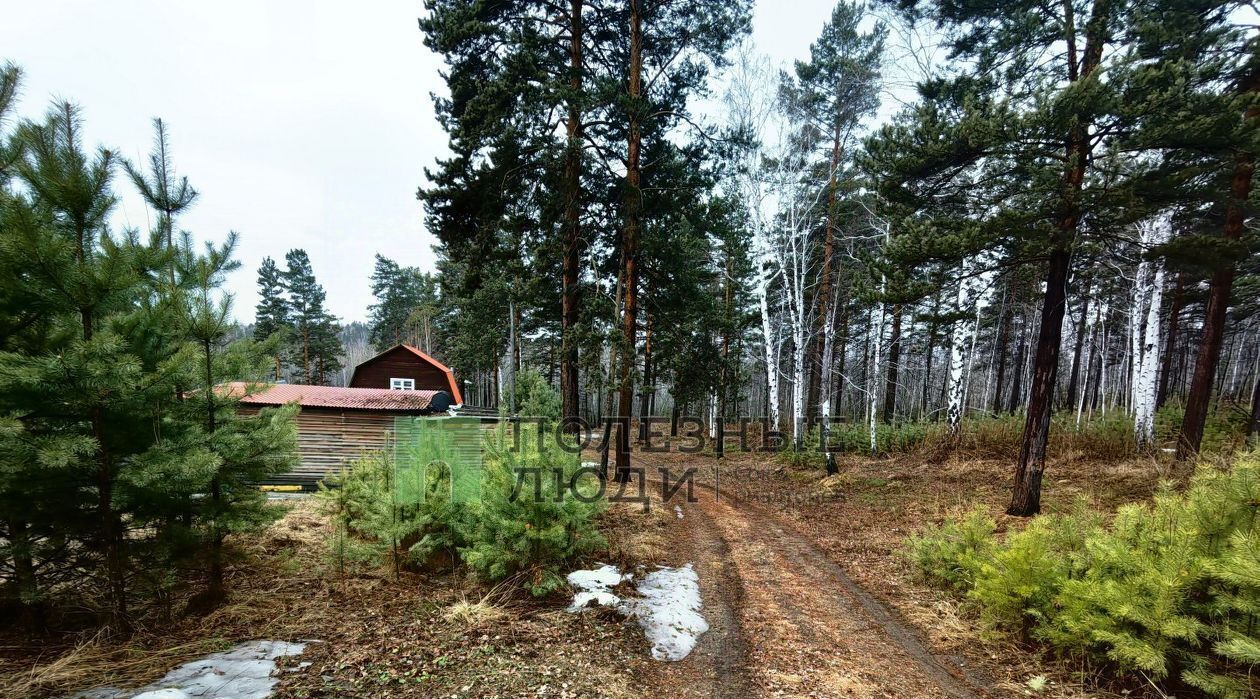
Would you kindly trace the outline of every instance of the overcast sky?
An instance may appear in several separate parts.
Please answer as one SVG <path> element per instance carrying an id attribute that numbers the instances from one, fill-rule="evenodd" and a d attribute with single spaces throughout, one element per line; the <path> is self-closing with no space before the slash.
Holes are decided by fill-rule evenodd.
<path id="1" fill-rule="evenodd" d="M 430 93 L 444 91 L 440 59 L 423 46 L 417 24 L 423 4 L 415 0 L 375 0 L 353 3 L 324 0 L 220 0 L 204 3 L 115 0 L 103 2 L 45 0 L 11 5 L 0 28 L 0 59 L 16 61 L 26 73 L 19 115 L 37 118 L 53 98 L 69 98 L 84 107 L 87 142 L 109 146 L 136 163 L 144 159 L 152 144 L 152 117 L 162 117 L 169 125 L 175 164 L 202 196 L 178 224 L 200 240 L 221 240 L 230 229 L 239 232 L 241 269 L 228 280 L 238 320 L 252 323 L 257 265 L 266 255 L 281 260 L 289 248 L 306 248 L 319 281 L 327 288 L 329 309 L 344 321 L 363 320 L 372 301 L 368 280 L 375 252 L 432 271 L 435 256 L 415 191 L 424 183 L 423 170 L 445 152 L 445 136 L 434 119 Z M 808 46 L 829 16 L 835 0 L 793 0 L 789 3 L 761 2 L 755 10 L 753 39 L 759 50 L 785 64 L 808 55 Z M 124 178 L 115 181 L 121 199 L 115 222 L 147 230 L 152 218 Z"/>

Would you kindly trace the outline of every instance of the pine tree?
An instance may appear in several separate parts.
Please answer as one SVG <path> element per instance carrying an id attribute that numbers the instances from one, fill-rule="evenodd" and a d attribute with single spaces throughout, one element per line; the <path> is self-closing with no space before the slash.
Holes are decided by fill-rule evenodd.
<path id="1" fill-rule="evenodd" d="M 44 319 L 38 332 L 0 356 L 0 389 L 6 414 L 22 416 L 6 426 L 4 450 L 40 472 L 30 478 L 42 487 L 26 495 L 47 497 L 44 517 L 53 512 L 60 537 L 81 544 L 85 557 L 98 567 L 108 603 L 109 627 L 124 632 L 130 627 L 129 602 L 132 568 L 163 547 L 151 534 L 184 512 L 205 461 L 201 449 L 184 443 L 164 429 L 180 387 L 180 345 L 164 341 L 152 342 L 148 330 L 158 325 L 178 326 L 177 303 L 166 297 L 177 289 L 159 278 L 171 264 L 171 252 L 164 242 L 150 247 L 139 242 L 136 235 L 114 236 L 106 225 L 114 200 L 110 186 L 116 160 L 108 149 L 89 154 L 82 145 L 79 110 L 69 103 L 56 105 L 42 124 L 24 123 L 19 132 L 27 151 L 15 168 L 29 194 L 11 201 L 4 230 L 6 267 L 23 266 L 22 285 L 41 302 L 37 307 Z"/>
<path id="2" fill-rule="evenodd" d="M 371 281 L 372 292 L 378 301 L 370 307 L 370 342 L 379 351 L 404 343 L 417 345 L 426 351 L 432 351 L 434 340 L 434 322 L 438 309 L 434 279 L 414 267 L 402 267 L 392 260 L 377 254 Z"/>
<path id="3" fill-rule="evenodd" d="M 273 377 L 276 382 L 283 378 L 283 349 L 285 342 L 289 340 L 290 312 L 289 303 L 286 297 L 283 274 L 271 257 L 265 257 L 259 267 L 257 280 L 258 290 L 260 300 L 255 309 L 254 337 L 260 340 L 267 340 L 275 336 L 273 362 Z"/>
<path id="4" fill-rule="evenodd" d="M 682 4 L 652 0 L 630 0 L 625 14 L 630 29 L 622 50 L 624 78 L 610 73 L 613 84 L 626 86 L 625 98 L 619 101 L 615 114 L 619 124 L 624 126 L 625 148 L 622 160 L 625 170 L 622 194 L 622 227 L 617 249 L 620 258 L 617 301 L 621 331 L 618 346 L 618 415 L 628 419 L 632 412 L 638 324 L 641 241 L 644 210 L 644 177 L 652 178 L 651 164 L 658 161 L 643 159 L 644 150 L 674 126 L 692 124 L 687 115 L 687 101 L 690 94 L 703 88 L 708 64 L 724 65 L 726 49 L 749 28 L 750 4 L 745 2 L 703 0 Z M 616 479 L 623 482 L 630 477 L 630 455 L 626 449 L 617 449 Z"/>
<path id="5" fill-rule="evenodd" d="M 0 564 L 12 569 L 14 586 L 3 585 L 6 596 L 12 590 L 28 621 L 36 622 L 41 605 L 51 596 L 81 591 L 81 581 L 103 590 L 105 627 L 124 634 L 132 627 L 133 601 L 147 590 L 163 605 L 184 566 L 206 554 L 213 588 L 222 589 L 223 536 L 266 520 L 261 494 L 248 484 L 291 466 L 294 443 L 291 410 L 269 411 L 256 418 L 237 418 L 235 397 L 220 393 L 222 381 L 260 376 L 265 355 L 248 342 L 227 345 L 234 328 L 221 287 L 235 239 L 196 255 L 189 234 L 174 235 L 175 216 L 193 201 L 185 179 L 175 186 L 162 127 L 153 163 L 166 173 L 134 178 L 143 195 L 160 213 L 147 242 L 135 230 L 119 234 L 109 229 L 116 158 L 108 149 L 89 150 L 83 145 L 80 112 L 72 103 L 55 104 L 42 122 L 22 122 L 13 134 L 3 129 L 20 78 L 16 67 L 0 67 L 0 461 Z"/>
<path id="6" fill-rule="evenodd" d="M 340 370 L 338 329 L 337 320 L 324 309 L 325 293 L 323 287 L 317 282 L 308 256 L 304 250 L 294 249 L 286 253 L 286 269 L 283 275 L 283 282 L 290 311 L 289 321 L 293 336 L 289 358 L 303 384 L 325 385 L 331 375 Z"/>
<path id="7" fill-rule="evenodd" d="M 1022 257 L 1045 261 L 1045 285 L 1029 401 L 1009 513 L 1025 516 L 1039 512 L 1041 481 L 1053 407 L 1072 256 L 1080 233 L 1080 223 L 1097 194 L 1090 176 L 1099 142 L 1095 132 L 1122 133 L 1129 127 L 1115 98 L 1115 84 L 1105 78 L 1122 52 L 1117 49 L 1129 8 L 1106 0 L 1074 0 L 1055 7 L 1027 1 L 1008 6 L 999 16 L 979 7 L 949 2 L 896 2 L 910 18 L 927 17 L 948 37 L 954 57 L 976 65 L 951 79 L 928 81 L 919 86 L 923 101 L 906 124 L 901 172 L 914 174 L 908 187 L 940 201 L 950 196 L 965 208 L 955 223 L 936 229 L 975 250 L 976 233 L 1001 239 L 1013 228 L 1027 232 L 1019 242 Z M 987 199 L 994 193 L 975 186 L 978 181 L 998 188 L 1002 199 Z M 1014 191 L 1000 187 L 1002 176 L 1022 190 Z M 968 223 L 992 216 L 993 227 Z M 996 217 L 994 203 L 1005 200 L 1006 205 Z M 1041 59 L 1050 51 L 1057 57 L 1051 61 Z"/>
<path id="8" fill-rule="evenodd" d="M 159 236 L 165 238 L 166 248 L 174 250 L 176 240 L 175 217 L 193 205 L 199 193 L 191 187 L 187 178 L 177 176 L 172 162 L 166 124 L 159 118 L 154 118 L 153 123 L 155 132 L 154 139 L 154 149 L 149 158 L 149 173 L 145 172 L 128 161 L 122 160 L 123 167 L 144 200 L 158 215 L 156 231 Z"/>
<path id="9" fill-rule="evenodd" d="M 824 223 L 819 282 L 815 294 L 814 344 L 811 350 L 811 378 L 807 400 L 810 416 L 818 415 L 820 390 L 830 393 L 830 370 L 834 360 L 824 352 L 825 344 L 834 340 L 833 276 L 837 273 L 834 252 L 837 246 L 843 181 L 852 175 L 846 172 L 855 155 L 855 135 L 863 119 L 871 115 L 878 106 L 879 70 L 886 31 L 879 23 L 867 33 L 858 30 L 865 16 L 863 8 L 841 0 L 834 9 L 819 38 L 810 47 L 810 61 L 795 63 L 795 81 L 785 85 L 791 105 L 801 110 L 804 122 L 827 136 L 820 144 L 826 148 Z M 823 419 L 830 419 L 830 398 L 825 396 L 827 412 Z"/>
<path id="10" fill-rule="evenodd" d="M 1126 96 L 1141 125 L 1131 146 L 1151 149 L 1158 157 L 1157 173 L 1169 177 L 1173 190 L 1154 193 L 1221 221 L 1219 236 L 1194 231 L 1174 243 L 1167 255 L 1197 260 L 1205 269 L 1209 284 L 1203 326 L 1177 448 L 1177 459 L 1186 460 L 1198 453 L 1211 403 L 1238 263 L 1248 257 L 1243 237 L 1254 175 L 1260 123 L 1260 34 L 1240 16 L 1251 11 L 1247 3 L 1179 0 L 1139 4 L 1132 30 L 1137 49 Z"/>
<path id="11" fill-rule="evenodd" d="M 258 376 L 267 371 L 272 349 L 265 344 L 244 340 L 229 345 L 227 341 L 233 326 L 231 319 L 231 298 L 221 292 L 224 276 L 240 265 L 231 258 L 237 239 L 233 233 L 221 247 L 208 246 L 203 255 L 193 255 L 190 244 L 183 247 L 179 262 L 181 277 L 187 280 L 188 294 L 184 328 L 191 346 L 187 350 L 196 359 L 187 363 L 192 374 L 188 380 L 198 385 L 197 395 L 181 404 L 180 416 L 185 420 L 187 442 L 200 445 L 207 455 L 206 481 L 199 490 L 208 496 L 197 501 L 197 529 L 206 546 L 207 588 L 196 604 L 213 605 L 225 597 L 224 568 L 225 563 L 224 540 L 228 533 L 248 531 L 271 521 L 277 513 L 266 507 L 266 496 L 252 484 L 292 469 L 296 456 L 296 434 L 292 418 L 297 406 L 264 410 L 254 416 L 238 416 L 239 394 L 222 390 L 227 380 Z M 274 336 L 268 341 L 274 344 L 280 339 Z"/>

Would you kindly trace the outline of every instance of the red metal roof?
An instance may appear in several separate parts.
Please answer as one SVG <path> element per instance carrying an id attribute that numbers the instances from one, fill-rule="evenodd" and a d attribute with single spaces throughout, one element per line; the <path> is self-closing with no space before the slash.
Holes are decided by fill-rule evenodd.
<path id="1" fill-rule="evenodd" d="M 450 397 L 442 391 L 406 390 L 337 387 L 294 384 L 249 384 L 242 382 L 232 382 L 229 389 L 233 394 L 242 396 L 240 402 L 244 405 L 280 405 L 295 402 L 304 407 L 411 412 L 429 412 L 445 410 L 450 404 Z M 253 391 L 247 394 L 251 387 Z"/>
<path id="2" fill-rule="evenodd" d="M 450 387 L 450 392 L 454 400 L 454 404 L 459 405 L 463 404 L 462 395 L 454 376 L 452 370 L 445 365 L 413 346 L 403 344 L 403 347 L 419 357 L 429 362 L 441 370 L 446 373 Z"/>

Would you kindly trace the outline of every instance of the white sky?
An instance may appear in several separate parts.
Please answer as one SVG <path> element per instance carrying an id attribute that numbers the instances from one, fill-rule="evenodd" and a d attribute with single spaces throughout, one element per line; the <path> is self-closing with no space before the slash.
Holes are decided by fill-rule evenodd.
<path id="1" fill-rule="evenodd" d="M 440 59 L 424 48 L 416 20 L 424 12 L 419 0 L 375 0 L 353 3 L 324 0 L 220 0 L 204 3 L 115 0 L 104 2 L 46 0 L 11 4 L 0 27 L 0 59 L 16 61 L 26 72 L 18 115 L 37 119 L 53 97 L 72 99 L 84 108 L 87 143 L 107 145 L 138 164 L 148 155 L 152 140 L 151 117 L 161 116 L 169 125 L 175 165 L 202 194 L 196 206 L 178 221 L 199 240 L 221 240 L 230 229 L 239 232 L 241 269 L 228 280 L 239 321 L 252 322 L 257 264 L 267 255 L 281 261 L 289 248 L 304 247 L 327 294 L 329 310 L 346 322 L 366 319 L 373 257 L 377 251 L 402 263 L 433 270 L 433 238 L 424 228 L 422 207 L 414 195 L 423 182 L 423 169 L 445 153 L 445 135 L 434 119 L 430 92 L 444 92 Z M 805 57 L 834 5 L 833 0 L 762 1 L 755 10 L 753 42 L 777 63 Z M 115 222 L 147 230 L 151 217 L 121 172 L 115 183 L 121 199 Z"/>

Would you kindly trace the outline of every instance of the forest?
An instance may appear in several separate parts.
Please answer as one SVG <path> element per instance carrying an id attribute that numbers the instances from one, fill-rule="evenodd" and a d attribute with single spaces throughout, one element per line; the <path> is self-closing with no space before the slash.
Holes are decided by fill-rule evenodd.
<path id="1" fill-rule="evenodd" d="M 416 28 L 447 89 L 431 96 L 445 140 L 413 186 L 434 245 L 432 268 L 411 265 L 413 239 L 376 251 L 364 316 L 337 318 L 328 297 L 307 249 L 287 243 L 243 270 L 237 233 L 186 230 L 183 221 L 203 196 L 176 165 L 177 132 L 155 117 L 151 153 L 140 159 L 85 142 L 85 107 L 59 97 L 37 118 L 18 117 L 24 67 L 0 63 L 0 614 L 0 696 L 164 696 L 178 663 L 239 652 L 241 642 L 294 643 L 302 663 L 268 655 L 263 696 L 371 696 L 1256 696 L 1260 648 L 1260 461 L 1260 256 L 1252 189 L 1260 140 L 1260 10 L 1244 0 L 1012 0 L 1000 6 L 959 0 L 838 0 L 822 27 L 801 27 L 802 59 L 781 65 L 754 42 L 754 0 L 426 0 Z M 347 388 L 356 365 L 403 343 L 449 366 L 464 401 L 426 424 L 477 425 L 477 498 L 461 500 L 451 432 L 394 422 L 323 481 L 277 487 L 310 447 L 335 450 L 339 434 L 301 422 L 314 407 L 292 403 L 247 410 L 241 401 L 274 384 Z M 681 652 L 652 639 L 656 601 L 678 604 L 694 635 Z M 150 217 L 144 229 L 119 222 L 121 190 L 140 196 Z M 258 305 L 242 309 L 226 287 L 240 273 L 257 282 Z M 670 448 L 691 428 L 709 439 L 695 451 Z M 440 466 L 405 483 L 416 452 Z M 736 450 L 735 424 L 763 440 Z M 563 443 L 581 431 L 596 438 L 575 452 Z M 523 449 L 506 435 L 532 419 Z M 615 498 L 635 479 L 641 499 Z"/>
<path id="2" fill-rule="evenodd" d="M 879 427 L 941 421 L 956 433 L 967 419 L 1018 414 L 1024 422 L 1010 513 L 1035 515 L 1049 435 L 1122 414 L 1138 449 L 1174 448 L 1180 461 L 1198 454 L 1207 427 L 1254 433 L 1260 426 L 1256 242 L 1249 224 L 1257 69 L 1254 12 L 1245 2 L 1021 3 L 1007 15 L 953 2 L 841 3 L 810 45 L 808 60 L 776 68 L 749 41 L 748 2 L 577 3 L 436 3 L 421 25 L 428 46 L 445 57 L 450 96 L 437 102 L 452 154 L 428 173 L 434 185 L 421 189 L 429 228 L 440 237 L 438 272 L 429 275 L 378 264 L 384 292 L 372 318 L 374 336 L 415 337 L 473 381 L 482 404 L 497 405 L 513 372 L 533 367 L 561 392 L 564 416 L 678 415 L 769 418 L 801 448 L 812 426 L 865 424 L 875 452 Z M 1155 416 L 1162 410 L 1170 426 L 1157 441 Z M 411 293 L 413 315 L 393 309 Z"/>

